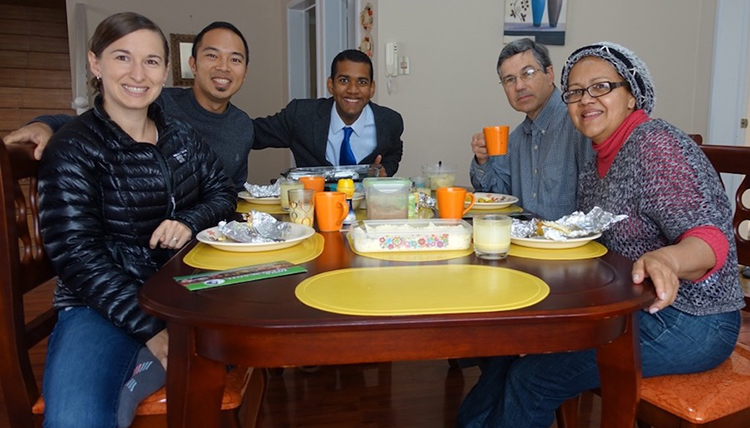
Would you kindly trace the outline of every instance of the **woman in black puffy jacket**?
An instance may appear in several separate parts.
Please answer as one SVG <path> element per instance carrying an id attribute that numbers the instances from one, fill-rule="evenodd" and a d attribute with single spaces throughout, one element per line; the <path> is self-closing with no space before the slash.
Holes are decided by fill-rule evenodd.
<path id="1" fill-rule="evenodd" d="M 144 313 L 137 303 L 137 293 L 142 283 L 198 232 L 232 215 L 236 201 L 235 189 L 217 159 L 190 126 L 169 116 L 155 102 L 167 77 L 169 48 L 162 31 L 149 19 L 134 13 L 120 13 L 103 20 L 92 37 L 88 59 L 97 95 L 95 106 L 55 134 L 44 152 L 39 171 L 40 215 L 45 248 L 59 276 L 54 302 L 60 316 L 49 342 L 43 389 L 46 403 L 45 418 L 46 427 L 88 426 L 109 427 L 129 425 L 140 396 L 133 398 L 132 393 L 146 395 L 161 385 L 167 356 L 167 332 L 163 322 Z M 139 379 L 133 372 L 154 374 Z"/>

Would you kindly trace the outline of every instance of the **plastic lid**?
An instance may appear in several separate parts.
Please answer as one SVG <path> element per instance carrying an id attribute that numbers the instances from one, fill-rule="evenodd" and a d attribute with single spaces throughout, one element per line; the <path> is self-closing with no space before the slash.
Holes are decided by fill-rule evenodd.
<path id="1" fill-rule="evenodd" d="M 392 177 L 376 178 L 370 177 L 364 179 L 363 182 L 365 188 L 369 188 L 376 189 L 379 191 L 388 190 L 397 190 L 401 188 L 407 188 L 407 189 L 411 187 L 411 180 L 404 178 L 396 178 Z"/>

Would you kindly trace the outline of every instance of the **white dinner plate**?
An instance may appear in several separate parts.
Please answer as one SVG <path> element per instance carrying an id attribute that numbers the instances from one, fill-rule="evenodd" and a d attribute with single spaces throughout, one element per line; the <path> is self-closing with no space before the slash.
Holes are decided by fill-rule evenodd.
<path id="1" fill-rule="evenodd" d="M 478 192 L 473 192 L 477 201 L 472 208 L 472 210 L 484 210 L 504 208 L 509 206 L 517 202 L 518 198 L 514 196 L 494 193 Z M 480 198 L 493 200 L 493 202 L 478 202 Z M 469 202 L 465 202 L 465 206 L 469 206 Z"/>
<path id="2" fill-rule="evenodd" d="M 527 247 L 545 249 L 566 249 L 580 247 L 600 237 L 601 233 L 590 236 L 559 241 L 547 239 L 531 238 L 521 238 L 511 237 L 511 242 L 514 244 Z"/>
<path id="3" fill-rule="evenodd" d="M 280 204 L 280 196 L 270 197 L 264 197 L 260 198 L 252 197 L 249 192 L 245 191 L 239 191 L 238 197 L 249 202 L 257 204 L 266 205 Z"/>
<path id="4" fill-rule="evenodd" d="M 315 232 L 313 228 L 306 226 L 293 223 L 288 223 L 292 226 L 287 237 L 284 241 L 280 242 L 254 243 L 242 243 L 229 240 L 221 241 L 216 240 L 224 234 L 218 231 L 218 227 L 214 227 L 206 229 L 198 233 L 197 237 L 198 241 L 212 246 L 221 250 L 235 252 L 256 252 L 276 250 L 294 246 L 313 235 Z"/>

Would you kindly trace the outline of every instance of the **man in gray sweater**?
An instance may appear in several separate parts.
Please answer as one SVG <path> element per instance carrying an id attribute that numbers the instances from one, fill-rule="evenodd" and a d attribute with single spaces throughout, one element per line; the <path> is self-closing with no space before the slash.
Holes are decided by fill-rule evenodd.
<path id="1" fill-rule="evenodd" d="M 214 22 L 206 27 L 196 36 L 189 65 L 195 77 L 192 88 L 165 88 L 157 100 L 167 112 L 191 124 L 202 138 L 215 152 L 223 164 L 225 171 L 232 179 L 238 191 L 242 189 L 247 178 L 248 154 L 252 147 L 254 138 L 254 129 L 252 121 L 246 113 L 230 103 L 230 99 L 242 86 L 247 71 L 249 50 L 244 36 L 234 25 L 224 22 Z M 53 132 L 59 129 L 74 118 L 66 115 L 40 116 L 31 123 L 13 132 L 4 138 L 5 145 L 30 141 L 37 144 L 34 157 L 39 158 Z"/>

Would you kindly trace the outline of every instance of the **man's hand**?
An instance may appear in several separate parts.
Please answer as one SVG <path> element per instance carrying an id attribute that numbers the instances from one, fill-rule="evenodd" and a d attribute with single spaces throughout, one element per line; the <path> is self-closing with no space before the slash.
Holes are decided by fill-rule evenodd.
<path id="1" fill-rule="evenodd" d="M 168 332 L 166 328 L 158 333 L 146 342 L 146 346 L 149 350 L 161 363 L 165 370 L 167 369 L 168 345 Z"/>
<path id="2" fill-rule="evenodd" d="M 477 162 L 480 166 L 486 163 L 489 157 L 487 153 L 486 144 L 485 138 L 483 133 L 477 133 L 472 136 L 471 146 Z"/>
<path id="3" fill-rule="evenodd" d="M 374 160 L 374 164 L 376 165 L 380 165 L 382 161 L 382 155 L 377 155 L 376 159 Z M 387 173 L 384 167 L 380 169 L 379 174 L 380 177 L 387 177 Z"/>
<path id="4" fill-rule="evenodd" d="M 13 144 L 22 144 L 28 142 L 36 144 L 34 155 L 35 159 L 40 160 L 44 149 L 53 134 L 53 130 L 46 124 L 39 122 L 33 122 L 5 136 L 3 140 L 6 145 Z"/>
<path id="5" fill-rule="evenodd" d="M 158 246 L 161 248 L 178 249 L 184 246 L 192 237 L 192 232 L 186 225 L 174 220 L 165 220 L 156 228 L 151 237 L 149 243 L 150 248 L 154 249 Z"/>

